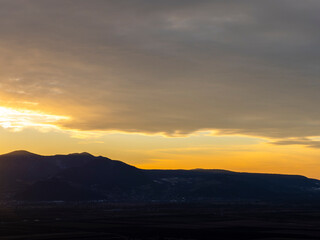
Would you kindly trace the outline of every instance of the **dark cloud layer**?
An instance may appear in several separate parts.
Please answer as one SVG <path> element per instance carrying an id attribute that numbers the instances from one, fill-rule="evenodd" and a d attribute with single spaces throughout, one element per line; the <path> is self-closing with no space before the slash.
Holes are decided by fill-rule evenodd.
<path id="1" fill-rule="evenodd" d="M 320 84 L 319 76 L 320 34 L 318 30 L 320 19 L 320 2 L 316 0 L 238 1 L 234 0 L 192 1 L 165 0 L 161 1 L 139 0 L 122 1 L 74 0 L 57 1 L 53 0 L 0 0 L 0 63 L 2 67 L 0 74 L 0 93 L 10 98 L 40 102 L 39 107 L 72 116 L 74 120 L 64 123 L 65 127 L 87 130 L 115 130 L 175 134 L 184 134 L 203 129 L 215 129 L 223 133 L 236 133 L 280 138 L 314 136 L 320 135 L 320 113 L 318 109 Z"/>
<path id="2" fill-rule="evenodd" d="M 312 148 L 320 148 L 320 142 L 319 140 L 315 140 L 307 138 L 301 137 L 302 138 L 297 138 L 275 141 L 276 142 L 271 142 L 271 144 L 278 145 L 301 145 L 306 146 Z"/>

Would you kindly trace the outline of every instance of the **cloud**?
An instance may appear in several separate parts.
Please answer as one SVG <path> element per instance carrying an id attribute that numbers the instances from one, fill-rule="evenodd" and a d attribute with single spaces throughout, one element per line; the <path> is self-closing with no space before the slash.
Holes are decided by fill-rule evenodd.
<path id="1" fill-rule="evenodd" d="M 301 145 L 313 148 L 320 148 L 320 142 L 319 140 L 315 140 L 307 138 L 292 138 L 294 139 L 278 140 L 280 141 L 271 142 L 271 144 L 278 145 Z"/>
<path id="2" fill-rule="evenodd" d="M 0 107 L 0 127 L 1 127 L 15 131 L 19 131 L 25 128 L 32 127 L 37 128 L 42 130 L 51 129 L 56 129 L 55 123 L 63 120 L 67 120 L 68 117 L 61 116 L 57 116 L 34 111 L 26 110 L 19 109 L 19 110 L 8 108 Z"/>
<path id="3" fill-rule="evenodd" d="M 73 120 L 62 123 L 64 128 L 95 131 L 113 130 L 174 135 L 188 134 L 203 129 L 214 129 L 223 134 L 241 134 L 277 138 L 320 136 L 319 89 L 319 50 L 320 34 L 318 30 L 320 2 L 311 0 L 300 1 L 296 0 L 258 1 L 249 0 L 239 1 L 218 0 L 210 1 L 168 1 L 131 0 L 127 1 L 77 0 L 55 1 L 51 0 L 35 1 L 31 0 L 17 1 L 1 0 L 0 5 L 0 63 L 3 67 L 0 74 L 0 98 L 7 100 L 40 103 L 35 108 L 41 111 L 47 111 L 64 116 L 71 116 Z"/>

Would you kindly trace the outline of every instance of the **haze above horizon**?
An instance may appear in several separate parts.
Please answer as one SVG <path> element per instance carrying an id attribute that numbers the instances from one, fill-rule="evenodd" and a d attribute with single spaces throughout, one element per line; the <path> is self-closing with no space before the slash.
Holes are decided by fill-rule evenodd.
<path id="1" fill-rule="evenodd" d="M 320 2 L 312 0 L 245 1 L 209 1 L 205 0 L 177 1 L 124 0 L 120 1 L 82 0 L 58 1 L 50 0 L 40 1 L 1 0 L 0 5 L 0 63 L 2 67 L 0 74 L 0 154 L 20 149 L 47 155 L 59 153 L 86 152 L 118 159 L 141 168 L 176 169 L 191 169 L 195 168 L 224 169 L 235 171 L 298 174 L 320 179 L 320 113 L 318 109 L 320 84 L 319 52 L 320 48 L 319 18 Z"/>

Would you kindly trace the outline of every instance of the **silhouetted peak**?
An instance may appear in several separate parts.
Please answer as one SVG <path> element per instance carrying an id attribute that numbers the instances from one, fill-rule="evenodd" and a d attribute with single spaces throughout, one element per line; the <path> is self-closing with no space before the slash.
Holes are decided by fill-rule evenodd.
<path id="1" fill-rule="evenodd" d="M 81 156 L 94 157 L 93 155 L 87 152 L 84 152 L 80 153 L 72 153 L 68 155 L 71 155 L 78 156 L 76 155 Z"/>
<path id="2" fill-rule="evenodd" d="M 33 153 L 32 153 L 25 150 L 18 150 L 11 152 L 4 155 L 19 156 L 23 156 L 38 155 Z"/>
<path id="3" fill-rule="evenodd" d="M 87 152 L 83 152 L 81 153 L 80 154 L 80 155 L 89 156 L 93 156 L 93 155 Z"/>

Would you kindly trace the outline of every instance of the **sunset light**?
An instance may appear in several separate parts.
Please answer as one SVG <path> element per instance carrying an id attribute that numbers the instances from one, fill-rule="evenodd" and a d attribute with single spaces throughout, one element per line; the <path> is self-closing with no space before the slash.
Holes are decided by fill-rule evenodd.
<path id="1" fill-rule="evenodd" d="M 320 0 L 278 0 L 274 1 L 238 0 L 160 0 L 0 0 L 0 239 L 136 239 L 222 239 L 320 239 L 320 13 Z"/>
<path id="2" fill-rule="evenodd" d="M 25 128 L 32 127 L 39 129 L 58 128 L 54 124 L 62 120 L 66 120 L 70 118 L 69 117 L 52 115 L 40 112 L 22 109 L 15 109 L 4 107 L 0 107 L 0 126 L 6 129 L 15 131 L 19 131 Z"/>

